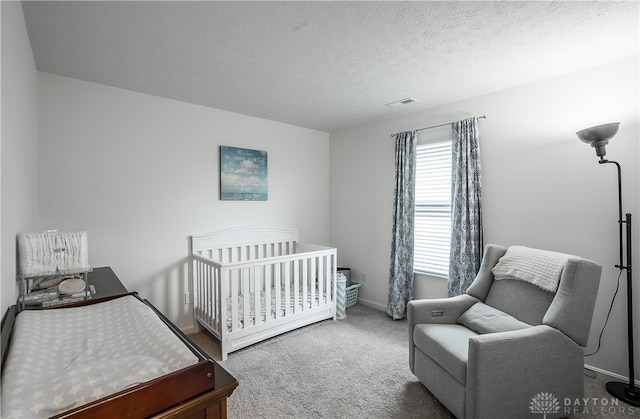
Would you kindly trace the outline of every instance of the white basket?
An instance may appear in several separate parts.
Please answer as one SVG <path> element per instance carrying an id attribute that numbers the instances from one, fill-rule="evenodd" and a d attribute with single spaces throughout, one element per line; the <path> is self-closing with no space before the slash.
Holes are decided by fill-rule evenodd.
<path id="1" fill-rule="evenodd" d="M 346 288 L 346 308 L 352 307 L 353 306 L 357 303 L 358 297 L 358 289 L 361 285 L 360 283 L 356 282 L 352 282 L 352 285 Z"/>

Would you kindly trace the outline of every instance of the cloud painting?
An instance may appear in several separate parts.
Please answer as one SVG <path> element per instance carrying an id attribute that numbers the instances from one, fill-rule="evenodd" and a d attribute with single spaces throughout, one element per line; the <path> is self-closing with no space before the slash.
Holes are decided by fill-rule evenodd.
<path id="1" fill-rule="evenodd" d="M 263 201 L 267 200 L 268 196 L 268 185 L 267 152 L 263 151 L 224 146 L 220 146 L 220 200 L 240 200 Z"/>

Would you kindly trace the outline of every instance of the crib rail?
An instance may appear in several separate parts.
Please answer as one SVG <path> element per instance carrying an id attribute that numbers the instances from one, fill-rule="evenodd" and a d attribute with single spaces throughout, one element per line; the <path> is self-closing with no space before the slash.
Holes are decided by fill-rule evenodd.
<path id="1" fill-rule="evenodd" d="M 331 306 L 335 318 L 336 287 L 335 282 L 337 264 L 335 248 L 291 242 L 236 246 L 227 249 L 201 250 L 193 253 L 194 312 L 197 320 L 219 339 L 224 340 L 225 334 L 265 325 L 287 317 L 293 317 Z"/>
<path id="2" fill-rule="evenodd" d="M 189 242 L 190 254 L 198 254 L 223 263 L 233 262 L 278 256 L 292 253 L 298 238 L 298 229 L 294 228 L 262 227 L 242 227 L 238 228 L 232 228 L 211 233 L 200 234 L 191 236 Z"/>

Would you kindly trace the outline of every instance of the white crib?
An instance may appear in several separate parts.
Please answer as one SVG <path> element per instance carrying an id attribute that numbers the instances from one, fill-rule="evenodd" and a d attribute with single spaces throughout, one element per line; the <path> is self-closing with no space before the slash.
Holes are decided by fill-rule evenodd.
<path id="1" fill-rule="evenodd" d="M 335 248 L 298 243 L 298 229 L 263 227 L 250 227 L 223 230 L 189 237 L 190 271 L 194 292 L 194 315 L 196 328 L 199 324 L 220 340 L 223 361 L 232 352 L 291 330 L 330 318 L 336 319 L 336 288 L 337 252 Z"/>

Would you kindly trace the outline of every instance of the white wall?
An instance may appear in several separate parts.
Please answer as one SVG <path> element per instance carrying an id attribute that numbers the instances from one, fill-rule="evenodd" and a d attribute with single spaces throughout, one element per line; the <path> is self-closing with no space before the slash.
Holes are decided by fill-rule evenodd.
<path id="1" fill-rule="evenodd" d="M 1 108 L 0 178 L 1 182 L 0 227 L 1 236 L 0 269 L 1 275 L 0 296 L 2 315 L 16 300 L 16 232 L 34 229 L 37 223 L 37 74 L 20 2 L 2 1 L 0 5 L 1 9 L 1 87 L 2 91 Z"/>
<path id="2" fill-rule="evenodd" d="M 575 132 L 586 127 L 609 122 L 621 122 L 620 131 L 607 147 L 608 159 L 619 161 L 623 168 L 625 211 L 635 215 L 634 239 L 637 244 L 640 219 L 638 88 L 639 67 L 637 57 L 561 77 L 510 89 L 412 114 L 399 116 L 331 134 L 331 241 L 340 251 L 340 264 L 351 268 L 354 280 L 360 280 L 364 271 L 368 280 L 360 289 L 361 302 L 382 309 L 386 308 L 388 284 L 394 173 L 394 143 L 389 134 L 486 114 L 487 118 L 480 121 L 485 243 L 507 245 L 518 244 L 575 254 L 594 260 L 604 266 L 589 348 L 594 349 L 616 284 L 618 255 L 616 171 L 614 165 L 599 165 L 594 150 L 577 139 Z M 597 355 L 587 358 L 586 362 L 601 369 L 626 376 L 626 288 L 624 280 L 603 339 L 603 347 Z M 417 298 L 444 296 L 444 284 L 417 278 Z M 640 317 L 636 316 L 636 341 L 640 341 Z M 635 248 L 634 259 L 640 261 L 639 244 Z"/>
<path id="3" fill-rule="evenodd" d="M 613 167 L 598 166 L 594 151 L 577 141 L 573 132 L 592 125 L 614 121 L 622 122 L 621 130 L 608 147 L 608 157 L 623 164 L 625 211 L 640 217 L 638 98 L 638 62 L 637 58 L 408 115 L 400 116 L 332 134 L 330 152 L 328 134 L 311 130 L 36 72 L 19 2 L 1 2 L 2 27 L 1 232 L 2 312 L 15 300 L 15 232 L 49 228 L 84 228 L 89 231 L 91 260 L 94 266 L 111 265 L 127 286 L 153 302 L 183 329 L 191 326 L 191 308 L 184 305 L 186 240 L 188 234 L 247 224 L 264 224 L 301 227 L 302 240 L 338 246 L 340 264 L 351 267 L 356 281 L 367 271 L 367 283 L 359 290 L 363 301 L 378 308 L 386 307 L 393 184 L 393 144 L 390 133 L 486 114 L 480 124 L 484 175 L 485 242 L 507 245 L 517 243 L 578 254 L 603 264 L 604 269 L 589 349 L 593 349 L 615 287 L 617 255 L 615 173 Z M 217 199 L 217 148 L 220 144 L 268 150 L 270 194 L 268 202 L 222 202 Z M 625 291 L 624 282 L 603 338 L 603 349 L 586 363 L 626 376 Z M 443 283 L 418 283 L 419 297 L 436 297 L 444 291 Z M 638 220 L 634 223 L 634 242 L 638 241 Z M 634 258 L 640 260 L 637 245 Z"/>
<path id="4" fill-rule="evenodd" d="M 189 288 L 186 274 L 187 236 L 234 226 L 259 225 L 299 227 L 302 241 L 329 245 L 329 134 L 322 132 L 48 74 L 39 72 L 40 92 L 39 194 L 40 228 L 84 229 L 88 231 L 90 260 L 93 266 L 111 266 L 128 289 L 137 291 L 154 304 L 182 329 L 191 328 L 191 305 L 184 305 L 184 292 Z M 218 196 L 219 145 L 227 145 L 268 151 L 269 198 L 264 202 L 219 201 Z"/>

